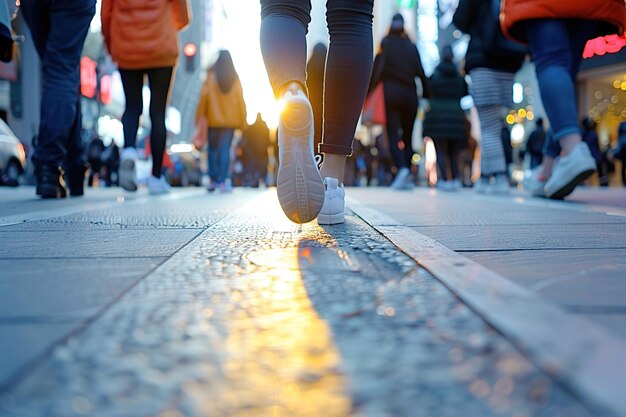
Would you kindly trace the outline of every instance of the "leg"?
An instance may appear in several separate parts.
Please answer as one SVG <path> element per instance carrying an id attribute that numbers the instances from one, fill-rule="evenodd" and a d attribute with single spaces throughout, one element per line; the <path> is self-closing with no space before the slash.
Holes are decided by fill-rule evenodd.
<path id="1" fill-rule="evenodd" d="M 454 180 L 458 179 L 459 175 L 459 145 L 459 141 L 453 140 L 448 141 L 448 156 L 450 163 L 450 170 L 452 178 L 450 179 Z"/>
<path id="2" fill-rule="evenodd" d="M 446 161 L 446 155 L 447 141 L 443 140 L 434 140 L 433 142 L 435 146 L 436 153 L 437 159 L 437 165 L 440 172 L 440 176 L 441 180 L 446 181 L 448 180 Z"/>
<path id="3" fill-rule="evenodd" d="M 208 164 L 209 177 L 210 177 L 212 183 L 218 183 L 219 169 L 218 144 L 222 129 L 218 128 L 208 128 L 208 142 L 207 146 Z"/>
<path id="4" fill-rule="evenodd" d="M 158 178 L 161 176 L 163 157 L 166 146 L 166 138 L 165 115 L 172 77 L 173 71 L 172 67 L 155 68 L 147 70 L 148 78 L 151 94 L 150 108 L 151 130 L 151 147 L 153 163 L 152 170 L 152 175 Z"/>
<path id="5" fill-rule="evenodd" d="M 390 106 L 386 105 L 386 130 L 390 152 L 393 160 L 398 170 L 402 168 L 407 168 L 404 164 L 404 157 L 403 150 L 399 149 L 402 145 L 399 144 L 401 139 L 400 135 L 401 123 L 401 117 L 399 111 L 398 111 Z"/>
<path id="6" fill-rule="evenodd" d="M 144 76 L 145 72 L 142 70 L 133 70 L 119 69 L 119 71 L 123 87 L 125 99 L 125 110 L 123 114 L 122 119 L 124 138 L 124 148 L 136 148 L 136 140 L 140 117 L 143 110 L 143 101 L 142 90 L 144 82 Z"/>
<path id="7" fill-rule="evenodd" d="M 402 139 L 404 144 L 403 155 L 404 159 L 402 165 L 410 169 L 414 152 L 412 144 L 412 138 L 415 120 L 417 114 L 418 104 L 417 97 L 414 93 L 405 104 L 402 111 L 401 116 Z"/>
<path id="8" fill-rule="evenodd" d="M 230 159 L 230 150 L 234 133 L 234 129 L 226 128 L 224 129 L 220 129 L 220 133 L 218 139 L 218 146 L 217 150 L 218 160 L 218 182 L 222 183 L 226 181 L 226 179 L 230 177 L 229 173 Z"/>

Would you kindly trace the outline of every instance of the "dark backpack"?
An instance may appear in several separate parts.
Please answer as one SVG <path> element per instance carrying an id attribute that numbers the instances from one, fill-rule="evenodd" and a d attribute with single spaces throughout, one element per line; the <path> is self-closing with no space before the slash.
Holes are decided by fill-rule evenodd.
<path id="1" fill-rule="evenodd" d="M 482 40 L 485 52 L 489 55 L 505 58 L 514 59 L 522 59 L 528 52 L 528 48 L 526 45 L 513 41 L 506 37 L 502 31 L 500 24 L 500 0 L 487 0 L 489 4 L 487 18 L 483 27 Z"/>

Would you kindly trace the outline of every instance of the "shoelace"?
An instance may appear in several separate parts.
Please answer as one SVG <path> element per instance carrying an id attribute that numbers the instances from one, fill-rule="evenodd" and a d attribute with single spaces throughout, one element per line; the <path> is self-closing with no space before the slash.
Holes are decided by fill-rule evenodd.
<path id="1" fill-rule="evenodd" d="M 319 169 L 323 159 L 322 155 L 318 154 L 317 153 L 314 157 L 315 163 L 318 168 Z"/>

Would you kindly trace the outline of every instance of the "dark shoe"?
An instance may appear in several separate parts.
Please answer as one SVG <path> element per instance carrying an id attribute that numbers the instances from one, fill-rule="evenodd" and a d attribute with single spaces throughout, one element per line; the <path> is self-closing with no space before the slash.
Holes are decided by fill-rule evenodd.
<path id="1" fill-rule="evenodd" d="M 36 167 L 35 177 L 37 182 L 36 189 L 36 194 L 44 198 L 64 198 L 68 195 L 62 181 L 63 170 L 57 167 L 46 166 Z"/>
<path id="2" fill-rule="evenodd" d="M 88 168 L 84 165 L 76 167 L 70 168 L 69 167 L 68 171 L 65 175 L 65 180 L 69 187 L 69 191 L 71 196 L 80 196 L 84 195 L 84 190 L 85 174 Z"/>

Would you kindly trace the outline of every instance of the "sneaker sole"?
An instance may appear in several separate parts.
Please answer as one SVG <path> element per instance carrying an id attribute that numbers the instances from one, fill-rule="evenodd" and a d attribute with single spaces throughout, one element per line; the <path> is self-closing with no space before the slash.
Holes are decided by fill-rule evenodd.
<path id="1" fill-rule="evenodd" d="M 125 160 L 120 163 L 119 174 L 119 184 L 124 190 L 129 191 L 137 191 L 137 185 L 135 181 L 135 164 L 133 160 Z"/>
<path id="2" fill-rule="evenodd" d="M 567 183 L 561 187 L 557 189 L 552 193 L 545 192 L 545 196 L 551 199 L 562 199 L 572 193 L 576 186 L 591 176 L 595 171 L 595 169 L 590 169 L 582 172 L 575 177 Z"/>
<path id="3" fill-rule="evenodd" d="M 345 223 L 345 214 L 343 213 L 327 215 L 329 214 L 322 214 L 320 213 L 317 218 L 318 222 L 318 224 L 323 225 L 333 225 Z"/>
<path id="4" fill-rule="evenodd" d="M 277 193 L 280 204 L 287 217 L 295 223 L 306 223 L 315 219 L 322 209 L 325 191 L 322 179 L 314 159 L 312 127 L 313 117 L 311 109 L 307 101 L 295 97 L 289 103 L 285 111 L 288 116 L 281 120 L 282 135 L 283 139 L 279 146 L 283 149 L 277 177 Z"/>

